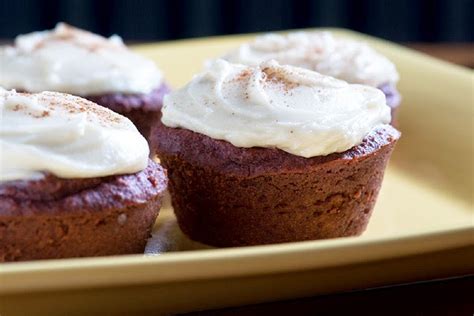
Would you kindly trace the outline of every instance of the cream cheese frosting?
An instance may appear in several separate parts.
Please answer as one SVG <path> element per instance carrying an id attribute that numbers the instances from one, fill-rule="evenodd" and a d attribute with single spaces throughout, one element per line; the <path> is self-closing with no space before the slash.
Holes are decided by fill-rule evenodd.
<path id="1" fill-rule="evenodd" d="M 225 140 L 238 147 L 257 147 L 278 148 L 289 153 L 304 157 L 320 156 L 343 151 L 359 144 L 371 131 L 379 126 L 390 122 L 390 109 L 386 104 L 385 95 L 378 89 L 364 85 L 352 84 L 302 68 L 279 64 L 272 60 L 256 66 L 248 66 L 233 64 L 223 60 L 216 60 L 202 73 L 194 77 L 186 86 L 165 96 L 162 112 L 162 121 L 166 126 L 184 128 L 216 139 Z"/>
<path id="2" fill-rule="evenodd" d="M 280 63 L 305 68 L 352 83 L 365 84 L 376 87 L 389 83 L 395 85 L 399 78 L 395 65 L 385 57 L 363 42 L 334 37 L 331 32 L 293 32 L 285 35 L 275 34 L 269 34 L 257 37 L 254 41 L 244 44 L 222 57 L 231 62 L 254 66 L 271 59 L 275 59 Z"/>
<path id="3" fill-rule="evenodd" d="M 61 93 L 47 92 L 36 94 L 19 93 L 0 89 L 0 181 L 39 179 L 47 172 L 61 178 L 86 178 L 135 173 L 145 168 L 148 163 L 149 148 L 147 142 L 128 119 L 96 104 L 81 98 Z"/>
<path id="4" fill-rule="evenodd" d="M 18 36 L 15 40 L 14 46 L 6 46 L 0 49 L 0 85 L 7 89 L 16 89 L 30 92 L 55 91 L 84 96 L 109 93 L 148 93 L 159 86 L 162 82 L 162 74 L 152 61 L 130 51 L 123 43 L 120 37 L 115 35 L 108 39 L 64 24 L 60 22 L 55 29 L 27 34 Z"/>

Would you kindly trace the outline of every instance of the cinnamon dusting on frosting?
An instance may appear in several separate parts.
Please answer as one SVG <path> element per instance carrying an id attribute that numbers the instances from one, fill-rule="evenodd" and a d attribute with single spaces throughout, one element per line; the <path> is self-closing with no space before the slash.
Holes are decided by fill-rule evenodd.
<path id="1" fill-rule="evenodd" d="M 238 147 L 258 147 L 277 148 L 302 157 L 311 157 L 344 151 L 360 143 L 373 129 L 390 121 L 390 108 L 386 105 L 384 94 L 376 88 L 349 83 L 306 69 L 280 64 L 273 59 L 255 66 L 248 66 L 230 63 L 223 60 L 217 60 L 201 73 L 197 75 L 184 87 L 165 96 L 161 119 L 164 125 L 171 127 L 184 128 L 213 138 L 227 141 Z"/>
<path id="2" fill-rule="evenodd" d="M 125 46 L 121 42 L 117 42 L 106 41 L 101 37 L 90 32 L 79 29 L 65 23 L 59 23 L 57 27 L 55 32 L 48 37 L 44 37 L 37 42 L 32 49 L 32 51 L 38 50 L 45 47 L 52 42 L 67 42 L 72 43 L 77 46 L 88 50 L 91 52 L 95 52 L 101 49 L 125 49 Z"/>
<path id="3" fill-rule="evenodd" d="M 145 168 L 148 162 L 149 149 L 146 141 L 129 119 L 89 101 L 75 96 L 53 92 L 44 92 L 36 94 L 19 93 L 14 90 L 8 91 L 0 88 L 0 182 L 14 180 L 41 178 L 46 171 L 62 178 L 79 178 L 98 177 L 119 174 L 135 173 Z"/>
<path id="4" fill-rule="evenodd" d="M 241 72 L 236 76 L 234 80 L 239 81 L 241 81 L 248 80 L 248 79 L 252 73 L 250 69 L 247 69 Z"/>
<path id="5" fill-rule="evenodd" d="M 262 72 L 266 75 L 265 79 L 269 82 L 275 84 L 281 84 L 284 89 L 287 92 L 292 89 L 296 88 L 298 85 L 297 83 L 292 81 L 288 79 L 288 70 L 281 68 L 276 68 L 267 66 L 263 68 L 262 67 Z"/>
<path id="6" fill-rule="evenodd" d="M 97 118 L 101 124 L 106 125 L 112 123 L 119 123 L 126 119 L 125 118 L 110 110 L 85 99 L 78 97 L 61 93 L 51 92 L 45 92 L 38 94 L 23 93 L 18 93 L 16 94 L 28 98 L 35 98 L 46 108 L 45 110 L 33 111 L 24 105 L 20 104 L 16 104 L 10 107 L 13 112 L 23 111 L 25 114 L 35 118 L 42 118 L 49 117 L 51 113 L 57 110 L 65 111 L 70 114 L 78 114 L 82 113 L 87 114 L 92 114 Z M 88 115 L 89 121 L 91 119 Z"/>
<path id="7" fill-rule="evenodd" d="M 145 94 L 149 93 L 161 85 L 163 80 L 161 72 L 157 68 L 154 62 L 129 50 L 117 35 L 106 38 L 65 24 L 60 22 L 53 30 L 42 31 L 16 36 L 14 46 L 0 46 L 0 67 L 1 71 L 0 84 L 3 88 L 32 92 L 53 91 L 69 93 L 81 96 L 99 95 L 117 92 L 135 94 Z"/>
<path id="8" fill-rule="evenodd" d="M 375 87 L 389 83 L 395 84 L 399 77 L 394 64 L 385 57 L 363 42 L 334 36 L 329 32 L 292 32 L 287 34 L 268 34 L 256 37 L 254 41 L 243 44 L 236 49 L 231 51 L 222 58 L 231 62 L 252 66 L 256 66 L 263 62 L 274 59 L 283 65 L 289 65 L 304 68 L 353 83 L 367 84 Z"/>

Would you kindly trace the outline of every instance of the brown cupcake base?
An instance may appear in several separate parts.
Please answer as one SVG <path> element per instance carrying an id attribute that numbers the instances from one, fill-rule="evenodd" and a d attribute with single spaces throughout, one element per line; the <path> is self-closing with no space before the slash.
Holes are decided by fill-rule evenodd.
<path id="1" fill-rule="evenodd" d="M 126 207 L 119 209 L 112 209 L 96 213 L 58 215 L 54 216 L 48 215 L 7 219 L 8 223 L 0 223 L 7 230 L 0 246 L 0 261 L 18 261 L 46 259 L 102 256 L 139 253 L 143 252 L 153 224 L 157 216 L 161 205 L 160 199 L 155 199 L 144 205 Z"/>
<path id="2" fill-rule="evenodd" d="M 41 180 L 8 182 L 0 186 L 0 261 L 18 261 L 44 259 L 82 257 L 142 253 L 161 206 L 161 200 L 167 185 L 166 173 L 160 165 L 151 161 L 146 169 L 135 174 L 89 179 L 60 179 L 50 175 Z"/>
<path id="3" fill-rule="evenodd" d="M 159 124 L 152 132 L 152 141 L 163 164 L 168 170 L 173 205 L 180 227 L 190 238 L 210 245 L 223 247 L 267 244 L 359 235 L 365 230 L 380 188 L 385 168 L 396 141 L 399 137 L 399 132 L 387 125 L 375 131 L 366 138 L 362 144 L 342 153 L 306 159 L 275 149 L 253 148 L 237 148 L 226 142 L 212 139 L 206 136 L 182 129 L 175 129 Z"/>

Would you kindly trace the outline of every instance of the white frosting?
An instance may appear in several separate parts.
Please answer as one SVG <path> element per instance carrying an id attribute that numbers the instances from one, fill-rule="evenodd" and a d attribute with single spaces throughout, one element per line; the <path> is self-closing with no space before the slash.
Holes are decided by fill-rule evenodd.
<path id="1" fill-rule="evenodd" d="M 41 178 L 46 171 L 62 178 L 85 178 L 134 173 L 144 169 L 148 162 L 149 149 L 146 141 L 129 119 L 81 98 L 60 93 L 46 92 L 38 94 L 25 94 L 0 89 L 0 182 L 12 180 Z"/>
<path id="2" fill-rule="evenodd" d="M 352 83 L 366 84 L 376 87 L 388 83 L 395 84 L 400 78 L 393 63 L 363 42 L 334 37 L 330 32 L 296 32 L 285 35 L 271 34 L 257 37 L 254 41 L 242 45 L 222 58 L 231 62 L 254 66 L 271 59 L 275 59 L 281 64 L 291 65 L 309 69 Z"/>
<path id="3" fill-rule="evenodd" d="M 84 96 L 98 94 L 118 92 L 125 93 L 148 93 L 162 83 L 162 75 L 153 62 L 128 50 L 119 36 L 113 36 L 108 39 L 61 23 L 52 30 L 32 33 L 18 36 L 13 47 L 7 46 L 0 49 L 0 85 L 7 89 L 16 89 L 30 92 L 53 91 L 64 92 Z"/>
<path id="4" fill-rule="evenodd" d="M 280 65 L 274 60 L 252 67 L 229 63 L 223 60 L 217 60 L 202 73 L 196 76 L 183 88 L 165 96 L 162 112 L 162 121 L 166 126 L 183 128 L 206 135 L 212 138 L 225 140 L 238 147 L 264 147 L 277 148 L 298 156 L 311 157 L 344 151 L 362 142 L 363 138 L 379 125 L 390 123 L 390 109 L 386 104 L 384 94 L 378 89 L 367 86 L 352 84 L 302 68 Z"/>

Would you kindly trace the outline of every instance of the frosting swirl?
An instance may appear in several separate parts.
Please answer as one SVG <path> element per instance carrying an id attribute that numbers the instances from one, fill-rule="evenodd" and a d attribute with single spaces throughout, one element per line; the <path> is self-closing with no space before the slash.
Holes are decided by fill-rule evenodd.
<path id="1" fill-rule="evenodd" d="M 153 62 L 127 49 L 120 37 L 115 35 L 109 39 L 60 23 L 52 30 L 32 33 L 18 36 L 13 47 L 7 46 L 0 49 L 0 85 L 8 89 L 17 89 L 29 92 L 54 91 L 69 93 L 84 96 L 116 92 L 123 93 L 148 93 L 161 84 L 162 80 L 162 75 Z"/>
<path id="2" fill-rule="evenodd" d="M 47 172 L 61 178 L 87 178 L 134 173 L 144 169 L 148 163 L 149 148 L 146 141 L 128 119 L 96 104 L 81 98 L 61 93 L 45 92 L 37 94 L 19 93 L 0 89 L 0 181 L 39 179 Z"/>
<path id="3" fill-rule="evenodd" d="M 275 59 L 281 64 L 290 65 L 305 68 L 352 83 L 365 84 L 376 87 L 388 83 L 395 84 L 400 78 L 393 63 L 366 44 L 362 42 L 334 37 L 331 32 L 294 32 L 286 35 L 270 34 L 259 36 L 252 42 L 244 44 L 222 57 L 231 62 L 254 66 L 271 59 Z"/>
<path id="4" fill-rule="evenodd" d="M 304 157 L 311 157 L 344 151 L 362 142 L 363 138 L 379 125 L 390 122 L 390 109 L 386 104 L 384 95 L 380 90 L 367 86 L 352 84 L 302 68 L 280 65 L 275 61 L 269 61 L 257 66 L 246 66 L 238 64 L 232 64 L 223 60 L 217 60 L 184 87 L 165 96 L 162 112 L 162 122 L 169 127 L 179 127 L 203 134 L 215 139 L 225 140 L 238 147 L 263 147 L 278 148 L 292 154 Z"/>

